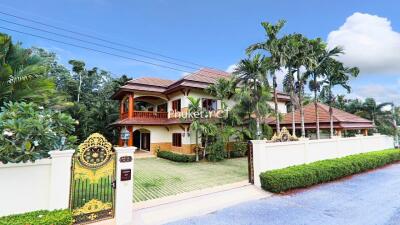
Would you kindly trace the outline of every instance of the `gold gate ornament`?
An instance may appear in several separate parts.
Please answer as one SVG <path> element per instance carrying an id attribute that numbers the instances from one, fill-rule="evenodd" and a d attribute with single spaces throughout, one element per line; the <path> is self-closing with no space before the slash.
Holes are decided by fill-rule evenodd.
<path id="1" fill-rule="evenodd" d="M 115 176 L 115 167 L 116 163 L 115 156 L 112 146 L 100 133 L 94 133 L 87 138 L 84 142 L 80 144 L 73 157 L 72 168 L 70 202 L 70 206 L 74 219 L 74 224 L 85 224 L 114 217 L 114 204 L 115 192 L 114 188 Z"/>

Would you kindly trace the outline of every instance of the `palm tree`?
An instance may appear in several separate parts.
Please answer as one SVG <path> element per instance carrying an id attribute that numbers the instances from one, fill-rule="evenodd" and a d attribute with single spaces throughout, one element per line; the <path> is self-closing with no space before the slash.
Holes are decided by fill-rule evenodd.
<path id="1" fill-rule="evenodd" d="M 32 53 L 31 49 L 25 49 L 21 48 L 20 44 L 14 45 L 9 36 L 0 33 L 0 106 L 9 101 L 22 101 L 24 100 L 38 103 L 42 105 L 50 102 L 52 97 L 56 94 L 54 81 L 46 76 L 48 68 L 44 63 L 42 58 Z"/>
<path id="2" fill-rule="evenodd" d="M 325 60 L 343 53 L 343 49 L 339 47 L 336 47 L 328 51 L 325 43 L 323 43 L 322 39 L 318 38 L 313 40 L 309 40 L 309 44 L 311 45 L 311 50 L 310 55 L 314 60 L 315 63 L 308 64 L 306 67 L 307 70 L 306 75 L 307 77 L 311 77 L 311 80 L 309 82 L 309 88 L 314 94 L 314 103 L 316 123 L 316 133 L 317 139 L 320 139 L 319 112 L 318 107 L 318 93 L 321 89 L 321 83 L 318 79 L 322 79 L 325 77 L 325 73 L 324 68 L 325 68 L 324 63 L 328 61 Z"/>
<path id="3" fill-rule="evenodd" d="M 294 136 L 296 132 L 295 117 L 295 110 L 299 104 L 298 99 L 296 95 L 295 80 L 294 74 L 295 72 L 294 68 L 296 68 L 296 62 L 298 55 L 299 47 L 300 43 L 298 41 L 298 34 L 290 34 L 292 35 L 287 35 L 282 38 L 279 42 L 279 48 L 282 55 L 282 60 L 284 64 L 288 71 L 284 78 L 283 85 L 285 92 L 289 93 L 291 100 L 292 112 L 292 133 Z"/>
<path id="4" fill-rule="evenodd" d="M 325 78 L 322 82 L 323 85 L 322 94 L 328 101 L 329 105 L 330 125 L 330 135 L 331 139 L 334 135 L 333 126 L 333 112 L 332 105 L 335 99 L 332 90 L 335 86 L 340 86 L 344 88 L 350 94 L 351 88 L 348 83 L 351 77 L 356 77 L 359 73 L 359 69 L 356 67 L 346 67 L 340 62 L 332 58 L 328 58 L 324 66 L 325 72 Z"/>
<path id="5" fill-rule="evenodd" d="M 256 133 L 257 139 L 260 139 L 262 134 L 261 127 L 261 117 L 267 113 L 269 108 L 268 107 L 264 100 L 269 95 L 269 91 L 268 82 L 266 75 L 266 71 L 268 70 L 268 65 L 264 57 L 257 53 L 253 58 L 250 58 L 241 60 L 234 72 L 236 84 L 242 85 L 242 90 L 248 91 L 251 97 L 250 101 L 251 108 L 251 112 L 255 113 L 256 119 Z"/>
<path id="6" fill-rule="evenodd" d="M 228 107 L 226 101 L 228 100 L 234 95 L 235 91 L 235 87 L 234 83 L 232 79 L 227 79 L 221 78 L 217 80 L 217 82 L 207 87 L 206 92 L 217 98 L 221 103 L 221 108 L 225 113 L 225 111 Z M 223 128 L 225 124 L 225 120 L 221 118 L 220 120 L 221 128 Z"/>
<path id="7" fill-rule="evenodd" d="M 250 46 L 246 49 L 247 54 L 251 54 L 253 51 L 261 49 L 266 51 L 270 53 L 270 73 L 272 77 L 273 84 L 272 85 L 273 89 L 274 103 L 274 109 L 276 120 L 276 130 L 279 135 L 280 129 L 280 123 L 278 107 L 277 90 L 277 82 L 276 71 L 280 69 L 283 66 L 282 61 L 282 54 L 280 54 L 278 44 L 279 46 L 278 34 L 283 27 L 286 22 L 285 20 L 279 20 L 275 25 L 268 22 L 263 22 L 261 23 L 266 33 L 266 41 L 259 43 L 254 44 Z"/>
<path id="8" fill-rule="evenodd" d="M 202 123 L 204 124 L 200 124 L 200 128 L 201 132 L 205 139 L 205 144 L 203 154 L 203 159 L 205 159 L 206 153 L 207 148 L 209 140 L 210 137 L 214 137 L 218 132 L 218 130 L 217 126 L 213 123 Z"/>
<path id="9" fill-rule="evenodd" d="M 196 156 L 196 161 L 200 160 L 199 159 L 199 154 L 198 156 L 199 150 L 199 136 L 202 130 L 202 125 L 199 117 L 193 117 L 192 122 L 190 125 L 190 130 L 195 133 L 195 138 L 196 144 L 195 148 Z M 195 98 L 191 96 L 188 96 L 189 104 L 189 105 L 188 109 L 189 113 L 200 113 L 202 110 L 200 103 L 200 99 L 199 98 Z"/>

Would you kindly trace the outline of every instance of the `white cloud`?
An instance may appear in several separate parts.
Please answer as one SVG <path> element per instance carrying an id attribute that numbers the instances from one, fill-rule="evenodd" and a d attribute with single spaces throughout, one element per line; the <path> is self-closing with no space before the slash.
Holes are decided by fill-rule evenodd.
<path id="1" fill-rule="evenodd" d="M 230 73 L 234 72 L 234 71 L 237 67 L 237 65 L 235 64 L 233 64 L 229 66 L 228 67 L 226 70 L 226 72 Z"/>
<path id="2" fill-rule="evenodd" d="M 393 102 L 396 104 L 400 104 L 400 92 L 399 88 L 395 85 L 370 84 L 369 85 L 365 85 L 354 87 L 352 93 L 348 96 L 351 98 L 355 98 L 364 99 L 370 97 L 374 98 L 376 101 L 380 103 L 385 102 Z"/>
<path id="3" fill-rule="evenodd" d="M 362 74 L 395 74 L 400 72 L 400 33 L 393 30 L 390 20 L 386 18 L 368 14 L 357 12 L 347 18 L 345 23 L 337 30 L 330 32 L 327 40 L 329 49 L 335 46 L 343 46 L 346 53 L 338 58 L 349 66 L 356 66 L 360 68 Z"/>

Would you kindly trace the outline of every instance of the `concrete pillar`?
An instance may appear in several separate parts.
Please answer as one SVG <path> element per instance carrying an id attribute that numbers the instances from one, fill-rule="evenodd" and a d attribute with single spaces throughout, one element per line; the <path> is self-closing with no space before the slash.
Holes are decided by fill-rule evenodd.
<path id="1" fill-rule="evenodd" d="M 133 210 L 133 180 L 134 159 L 133 155 L 136 147 L 115 147 L 116 153 L 116 171 L 115 210 L 115 217 L 116 225 L 125 225 L 132 224 Z M 125 173 L 125 178 L 129 178 L 128 180 L 122 181 Z M 130 170 L 130 175 L 126 176 L 129 172 Z"/>
<path id="2" fill-rule="evenodd" d="M 69 207 L 70 187 L 71 174 L 72 156 L 75 150 L 67 150 L 61 151 L 57 150 L 55 151 L 50 151 L 49 153 L 51 157 L 51 168 L 50 181 L 49 196 L 50 194 L 49 201 L 49 210 L 61 209 L 65 209 Z"/>

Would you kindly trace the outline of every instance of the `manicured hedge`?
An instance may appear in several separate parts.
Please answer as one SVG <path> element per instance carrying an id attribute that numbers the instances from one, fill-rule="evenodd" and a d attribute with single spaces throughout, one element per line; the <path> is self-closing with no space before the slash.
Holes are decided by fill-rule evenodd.
<path id="1" fill-rule="evenodd" d="M 194 162 L 196 161 L 196 157 L 195 155 L 191 155 L 176 153 L 169 151 L 158 151 L 157 154 L 158 157 L 166 159 L 177 162 Z"/>
<path id="2" fill-rule="evenodd" d="M 41 210 L 39 211 L 35 211 L 22 214 L 18 214 L 2 217 L 0 217 L 0 225 L 68 225 L 72 224 L 72 213 L 68 210 L 57 210 L 53 211 Z"/>
<path id="3" fill-rule="evenodd" d="M 312 163 L 295 166 L 274 170 L 264 172 L 260 174 L 261 185 L 263 189 L 271 192 L 278 193 L 297 188 L 302 188 L 321 183 L 335 180 L 347 176 L 383 166 L 395 162 L 400 161 L 400 150 L 395 149 L 393 150 L 388 150 L 365 153 L 334 159 L 320 161 Z"/>

